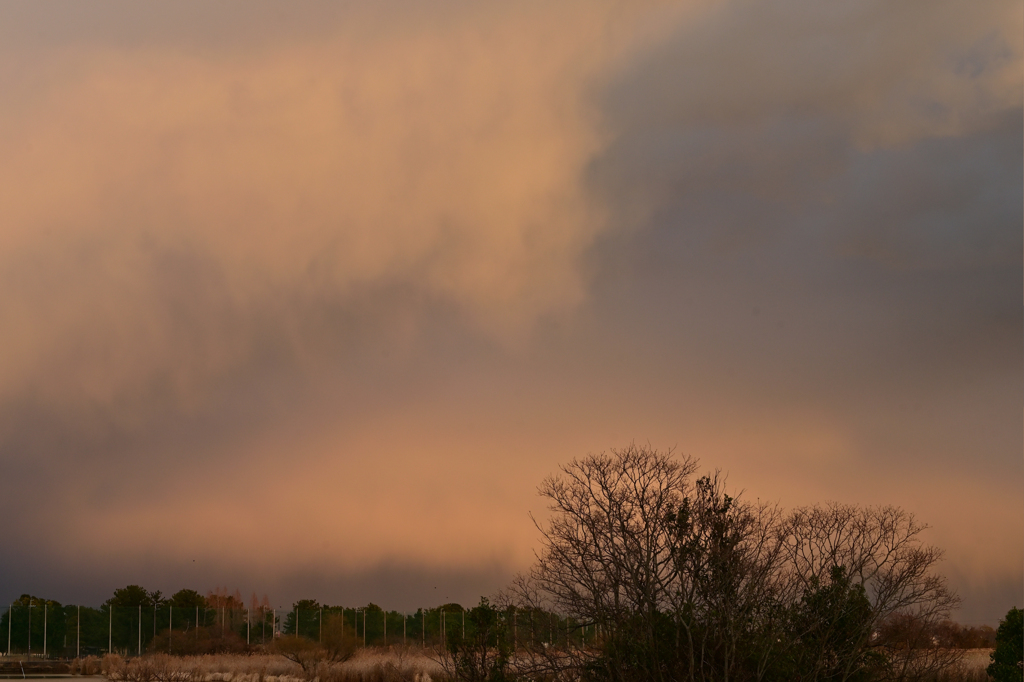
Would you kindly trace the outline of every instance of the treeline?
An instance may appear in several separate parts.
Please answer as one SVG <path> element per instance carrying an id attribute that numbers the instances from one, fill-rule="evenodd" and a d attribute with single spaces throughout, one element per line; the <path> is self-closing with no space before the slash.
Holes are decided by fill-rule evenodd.
<path id="1" fill-rule="evenodd" d="M 224 591 L 210 592 L 205 596 L 195 590 L 183 589 L 166 598 L 160 591 L 150 592 L 136 584 L 119 589 L 99 607 L 64 605 L 56 600 L 24 594 L 11 604 L 0 619 L 0 639 L 7 637 L 6 652 L 55 657 L 95 655 L 109 652 L 131 655 L 146 652 L 159 639 L 181 653 L 200 653 L 245 650 L 244 634 L 253 624 L 246 622 L 247 615 L 239 595 L 230 596 Z M 271 615 L 257 611 L 252 616 L 257 626 L 269 627 Z"/>
<path id="2" fill-rule="evenodd" d="M 216 653 L 240 653 L 265 649 L 277 638 L 296 635 L 312 642 L 323 641 L 327 629 L 331 637 L 342 636 L 360 646 L 381 646 L 403 644 L 436 647 L 477 634 L 475 622 L 467 617 L 468 610 L 456 602 L 406 613 L 385 609 L 373 603 L 357 607 L 322 604 L 316 599 L 300 599 L 287 610 L 270 608 L 267 598 L 244 605 L 240 594 L 219 590 L 204 594 L 185 588 L 168 597 L 134 584 L 115 591 L 100 607 L 64 605 L 55 600 L 23 593 L 0 617 L 0 652 L 52 657 L 74 657 L 109 653 L 131 656 L 154 652 L 188 655 Z M 582 645 L 596 641 L 596 629 L 582 626 L 575 620 L 541 609 L 525 609 L 505 611 L 501 616 L 508 619 L 508 645 L 546 643 L 551 646 Z M 8 646 L 2 644 L 5 635 Z"/>

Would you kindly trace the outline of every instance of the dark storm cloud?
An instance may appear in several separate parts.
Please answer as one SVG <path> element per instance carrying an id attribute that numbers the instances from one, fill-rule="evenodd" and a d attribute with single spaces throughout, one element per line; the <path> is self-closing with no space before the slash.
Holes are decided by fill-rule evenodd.
<path id="1" fill-rule="evenodd" d="M 604 99 L 614 140 L 591 167 L 591 181 L 614 200 L 615 219 L 636 231 L 610 234 L 596 256 L 595 304 L 636 335 L 622 346 L 626 357 L 656 356 L 663 364 L 646 378 L 648 392 L 675 396 L 681 416 L 695 408 L 683 397 L 694 392 L 716 405 L 721 434 L 749 433 L 738 455 L 721 452 L 758 493 L 796 500 L 808 476 L 817 495 L 862 502 L 900 499 L 936 526 L 935 539 L 951 549 L 950 568 L 965 596 L 964 619 L 988 620 L 1020 596 L 1020 547 L 975 561 L 965 513 L 943 505 L 985 488 L 991 492 L 982 522 L 991 541 L 1018 525 L 1012 510 L 1019 507 L 1022 319 L 1022 117 L 1019 77 L 1020 38 L 995 27 L 1012 10 L 1007 3 L 987 3 L 976 15 L 951 3 L 901 5 L 734 2 L 719 5 L 649 51 L 611 84 Z M 818 425 L 817 458 L 801 458 L 798 434 Z M 790 444 L 772 444 L 778 427 L 790 430 Z M 926 477 L 928 494 L 914 493 Z"/>

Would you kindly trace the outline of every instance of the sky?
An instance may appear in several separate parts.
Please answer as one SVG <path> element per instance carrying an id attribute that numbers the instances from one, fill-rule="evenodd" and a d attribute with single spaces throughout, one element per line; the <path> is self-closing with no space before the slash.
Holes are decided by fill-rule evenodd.
<path id="1" fill-rule="evenodd" d="M 946 550 L 939 568 L 963 599 L 959 622 L 994 625 L 1010 606 L 1024 606 L 1024 265 L 1024 8 L 1018 0 L 836 0 L 642 0 L 484 0 L 77 2 L 0 0 L 0 516 L 0 603 L 26 592 L 68 603 L 99 604 L 126 583 L 164 591 L 228 587 L 287 608 L 297 598 L 407 610 L 493 594 L 532 562 L 540 541 L 529 514 L 544 518 L 537 485 L 570 459 L 638 443 L 695 457 L 746 496 L 790 507 L 827 502 L 900 505 L 929 526 L 923 539 Z"/>

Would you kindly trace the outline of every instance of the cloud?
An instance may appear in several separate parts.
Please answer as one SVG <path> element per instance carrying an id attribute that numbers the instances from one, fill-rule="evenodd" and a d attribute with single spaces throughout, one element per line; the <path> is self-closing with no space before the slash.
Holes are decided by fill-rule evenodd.
<path id="1" fill-rule="evenodd" d="M 382 290 L 406 289 L 430 304 L 454 307 L 476 328 L 499 338 L 522 334 L 537 318 L 579 304 L 587 287 L 578 258 L 607 227 L 600 205 L 585 193 L 582 170 L 604 142 L 586 87 L 609 56 L 593 45 L 603 30 L 607 6 L 586 12 L 579 3 L 527 9 L 438 5 L 436 14 L 357 9 L 316 42 L 281 41 L 256 51 L 234 50 L 202 54 L 161 43 L 117 48 L 71 44 L 40 57 L 29 77 L 6 74 L 16 84 L 2 102 L 0 190 L 8 225 L 0 239 L 6 299 L 0 313 L 7 349 L 0 367 L 0 394 L 43 390 L 47 402 L 74 395 L 108 404 L 120 393 L 138 394 L 155 381 L 187 403 L 201 383 L 247 363 L 264 343 L 304 353 L 309 319 L 318 309 L 349 306 Z"/>
<path id="2" fill-rule="evenodd" d="M 1018 4 L 747 2 L 393 2 L 361 7 L 312 3 L 176 3 L 173 10 L 107 1 L 105 19 L 5 6 L 0 32 L 0 201 L 6 217 L 0 236 L 0 458 L 6 487 L 0 506 L 24 538 L 47 537 L 24 565 L 53 566 L 78 558 L 90 589 L 113 576 L 201 588 L 238 577 L 304 597 L 303 588 L 346 576 L 369 585 L 364 568 L 479 585 L 531 560 L 533 486 L 565 459 L 636 440 L 671 445 L 731 471 L 738 486 L 789 505 L 828 499 L 906 504 L 934 525 L 956 576 L 972 576 L 977 603 L 993 604 L 1020 565 L 1019 548 L 977 556 L 970 525 L 990 522 L 983 512 L 959 512 L 947 500 L 984 496 L 998 513 L 1019 506 L 1020 394 L 1007 379 L 1021 370 L 1021 42 Z M 55 501 L 33 506 L 28 481 L 46 480 Z"/>

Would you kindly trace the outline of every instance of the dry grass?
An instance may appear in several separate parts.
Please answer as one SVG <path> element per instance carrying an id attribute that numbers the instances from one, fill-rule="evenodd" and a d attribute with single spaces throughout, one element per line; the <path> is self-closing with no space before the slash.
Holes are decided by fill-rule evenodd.
<path id="1" fill-rule="evenodd" d="M 165 654 L 151 654 L 139 658 L 125 659 L 116 655 L 105 655 L 102 660 L 92 657 L 71 661 L 71 674 L 92 675 L 101 673 L 113 682 L 441 682 L 448 679 L 432 650 L 415 647 L 397 647 L 360 649 L 351 659 L 343 663 L 323 664 L 307 675 L 294 663 L 274 654 L 219 654 L 196 656 L 172 656 Z M 937 676 L 935 682 L 985 682 L 989 680 L 985 670 L 992 649 L 974 649 L 966 652 L 959 666 Z"/>
<path id="2" fill-rule="evenodd" d="M 427 651 L 410 647 L 390 647 L 386 649 L 373 648 L 361 649 L 347 662 L 321 665 L 309 674 L 304 674 L 301 667 L 279 655 L 265 654 L 242 655 L 232 654 L 219 654 L 196 656 L 173 656 L 166 654 L 152 654 L 137 658 L 125 659 L 115 654 L 107 654 L 101 661 L 93 657 L 72 661 L 71 674 L 91 675 L 100 673 L 114 682 L 435 682 L 444 678 L 442 669 Z"/>

